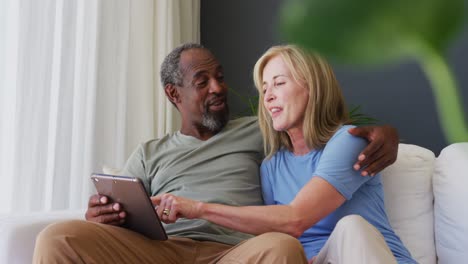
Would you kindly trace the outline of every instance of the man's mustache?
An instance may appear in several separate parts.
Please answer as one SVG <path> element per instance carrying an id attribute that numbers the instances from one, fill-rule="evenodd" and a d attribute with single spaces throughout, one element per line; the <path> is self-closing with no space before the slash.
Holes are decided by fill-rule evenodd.
<path id="1" fill-rule="evenodd" d="M 226 103 L 227 100 L 226 96 L 222 95 L 213 95 L 213 97 L 207 100 L 206 105 L 205 103 L 206 107 L 209 107 L 211 105 L 217 104 L 221 102 Z"/>

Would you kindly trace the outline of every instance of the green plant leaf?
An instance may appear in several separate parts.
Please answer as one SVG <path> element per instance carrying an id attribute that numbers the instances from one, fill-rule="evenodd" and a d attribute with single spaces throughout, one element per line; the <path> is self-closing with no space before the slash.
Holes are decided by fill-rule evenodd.
<path id="1" fill-rule="evenodd" d="M 357 126 L 364 125 L 373 125 L 377 123 L 379 119 L 376 119 L 361 112 L 361 105 L 356 105 L 358 106 L 351 106 L 351 108 L 349 111 L 349 117 L 351 122 L 350 123 Z"/>
<path id="2" fill-rule="evenodd" d="M 281 19 L 281 30 L 287 40 L 312 49 L 333 60 L 344 63 L 361 64 L 372 64 L 396 61 L 408 56 L 417 57 L 429 46 L 434 50 L 441 51 L 445 49 L 450 40 L 461 27 L 463 20 L 464 0 L 390 0 L 386 1 L 362 0 L 288 0 L 282 10 Z"/>
<path id="3" fill-rule="evenodd" d="M 285 2 L 281 16 L 281 28 L 287 40 L 313 50 L 332 60 L 343 63 L 357 65 L 369 65 L 380 64 L 398 61 L 410 57 L 416 59 L 421 65 L 431 83 L 434 96 L 442 129 L 448 142 L 468 141 L 468 126 L 461 102 L 456 81 L 445 59 L 443 54 L 453 36 L 459 31 L 464 21 L 464 0 L 392 0 L 386 1 L 360 0 L 291 0 Z"/>
<path id="4" fill-rule="evenodd" d="M 244 105 L 245 105 L 246 109 L 241 112 L 239 116 L 255 116 L 257 115 L 258 103 L 258 95 L 254 95 L 252 96 L 248 95 L 244 95 L 240 93 L 236 90 L 234 88 L 228 87 L 228 91 L 234 95 L 241 100 Z"/>

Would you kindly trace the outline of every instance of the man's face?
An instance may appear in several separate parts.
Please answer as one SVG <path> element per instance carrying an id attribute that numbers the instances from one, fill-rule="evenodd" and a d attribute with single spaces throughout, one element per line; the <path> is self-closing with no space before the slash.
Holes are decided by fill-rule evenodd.
<path id="1" fill-rule="evenodd" d="M 192 49 L 182 52 L 180 60 L 180 67 L 183 77 L 183 83 L 181 87 L 177 86 L 180 97 L 180 101 L 177 106 L 182 116 L 183 122 L 189 126 L 205 129 L 215 133 L 220 131 L 228 121 L 229 112 L 227 102 L 227 87 L 224 81 L 224 73 L 222 67 L 217 60 L 209 51 L 202 49 Z"/>

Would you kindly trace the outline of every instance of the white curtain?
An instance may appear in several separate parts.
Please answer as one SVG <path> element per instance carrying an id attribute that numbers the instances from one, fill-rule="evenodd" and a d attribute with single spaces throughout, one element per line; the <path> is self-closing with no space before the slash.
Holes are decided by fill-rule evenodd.
<path id="1" fill-rule="evenodd" d="M 0 212 L 39 211 L 85 208 L 89 196 L 94 190 L 89 177 L 92 172 L 100 172 L 103 165 L 120 168 L 138 143 L 178 129 L 179 117 L 176 109 L 167 101 L 159 81 L 159 67 L 165 55 L 176 46 L 184 42 L 199 42 L 199 0 L 0 0 Z"/>

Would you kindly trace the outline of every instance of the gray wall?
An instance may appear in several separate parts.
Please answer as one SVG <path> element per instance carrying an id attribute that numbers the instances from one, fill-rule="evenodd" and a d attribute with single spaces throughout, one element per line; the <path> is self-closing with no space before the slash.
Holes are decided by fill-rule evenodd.
<path id="1" fill-rule="evenodd" d="M 337 65 L 333 65 L 345 95 L 348 105 L 361 105 L 364 113 L 379 119 L 379 123 L 392 125 L 398 129 L 402 142 L 423 146 L 430 149 L 437 155 L 447 144 L 440 129 L 431 89 L 428 82 L 418 65 L 413 62 L 409 62 L 399 65 L 390 65 L 374 69 L 359 69 Z M 257 59 L 266 49 L 275 44 L 282 43 L 277 30 L 278 11 L 281 5 L 281 0 L 258 1 L 254 0 L 201 0 L 201 43 L 213 51 L 225 68 L 226 80 L 230 87 L 245 95 L 255 95 L 256 93 L 252 78 L 252 70 Z M 461 98 L 464 105 L 465 116 L 468 116 L 468 25 L 465 25 L 463 34 L 456 39 L 447 54 L 451 65 L 455 72 L 461 91 Z M 245 115 L 247 106 L 242 100 L 231 93 L 229 100 L 232 116 Z"/>

